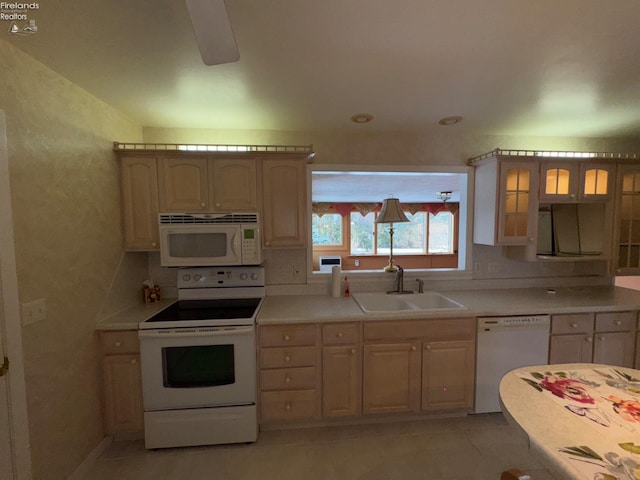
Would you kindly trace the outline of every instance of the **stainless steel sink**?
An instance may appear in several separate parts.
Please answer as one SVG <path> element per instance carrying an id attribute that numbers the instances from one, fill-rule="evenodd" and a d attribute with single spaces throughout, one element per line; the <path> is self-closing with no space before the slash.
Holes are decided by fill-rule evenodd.
<path id="1" fill-rule="evenodd" d="M 357 293 L 352 295 L 356 302 L 365 313 L 397 312 L 408 311 L 443 311 L 459 309 L 464 309 L 464 306 L 441 294 L 433 291 L 423 292 L 425 293 L 390 295 L 382 293 Z"/>

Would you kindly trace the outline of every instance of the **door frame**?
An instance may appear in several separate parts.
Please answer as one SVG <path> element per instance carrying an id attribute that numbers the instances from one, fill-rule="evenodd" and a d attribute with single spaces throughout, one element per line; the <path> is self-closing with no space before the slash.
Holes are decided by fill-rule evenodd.
<path id="1" fill-rule="evenodd" d="M 23 352 L 21 319 L 16 266 L 12 208 L 10 192 L 8 146 L 5 113 L 0 108 L 0 224 L 4 226 L 0 230 L 0 261 L 2 266 L 0 270 L 0 286 L 2 297 L 3 315 L 0 315 L 0 322 L 4 321 L 0 327 L 3 334 L 4 354 L 10 359 L 10 369 L 5 377 L 8 389 L 9 424 L 16 479 L 32 479 L 31 459 Z"/>

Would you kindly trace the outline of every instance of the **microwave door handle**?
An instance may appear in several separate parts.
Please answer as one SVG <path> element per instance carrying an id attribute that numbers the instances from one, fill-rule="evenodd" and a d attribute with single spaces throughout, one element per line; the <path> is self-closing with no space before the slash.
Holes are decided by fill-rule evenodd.
<path id="1" fill-rule="evenodd" d="M 240 250 L 241 240 L 242 229 L 240 229 L 240 234 L 237 233 L 239 232 L 235 232 L 231 241 L 231 250 L 236 259 Z"/>

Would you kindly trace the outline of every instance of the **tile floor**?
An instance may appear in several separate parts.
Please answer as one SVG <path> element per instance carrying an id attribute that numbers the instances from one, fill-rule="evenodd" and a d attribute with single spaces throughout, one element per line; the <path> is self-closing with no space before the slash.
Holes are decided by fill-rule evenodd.
<path id="1" fill-rule="evenodd" d="M 527 450 L 525 442 L 506 422 L 501 414 L 484 414 L 453 418 L 443 418 L 404 422 L 262 431 L 256 444 L 181 448 L 145 451 L 143 441 L 116 441 L 101 455 L 85 478 L 89 480 L 201 480 L 441 480 L 498 480 L 502 471 L 509 468 L 520 468 L 530 474 L 533 480 L 553 480 L 553 478 Z"/>

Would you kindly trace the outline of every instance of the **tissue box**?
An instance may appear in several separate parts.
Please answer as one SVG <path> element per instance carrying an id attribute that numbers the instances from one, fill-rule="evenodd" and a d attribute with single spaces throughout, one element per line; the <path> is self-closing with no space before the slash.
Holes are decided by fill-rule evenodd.
<path id="1" fill-rule="evenodd" d="M 143 297 L 145 304 L 153 303 L 160 301 L 160 287 L 154 287 L 150 288 L 145 286 L 143 289 Z"/>

